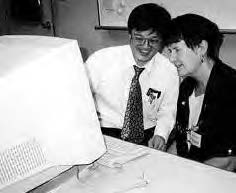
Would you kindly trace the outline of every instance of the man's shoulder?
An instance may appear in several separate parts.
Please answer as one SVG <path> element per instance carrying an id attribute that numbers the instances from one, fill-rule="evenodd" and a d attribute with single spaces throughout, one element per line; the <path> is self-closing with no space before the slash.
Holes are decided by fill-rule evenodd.
<path id="1" fill-rule="evenodd" d="M 124 61 L 126 61 L 126 58 L 130 58 L 131 52 L 130 46 L 128 45 L 124 45 L 120 46 L 115 46 L 111 47 L 103 48 L 95 52 L 89 56 L 85 63 L 88 69 L 92 69 L 98 71 L 103 71 L 108 68 L 110 69 L 117 66 L 121 66 L 119 65 L 125 63 Z"/>
<path id="2" fill-rule="evenodd" d="M 174 76 L 178 77 L 177 69 L 176 68 L 173 63 L 171 63 L 169 59 L 167 57 L 160 53 L 157 53 L 155 56 L 156 69 L 157 71 L 161 69 L 166 73 L 164 74 L 172 74 Z"/>
<path id="3" fill-rule="evenodd" d="M 130 46 L 128 45 L 122 45 L 118 46 L 115 46 L 107 47 L 100 49 L 96 51 L 92 54 L 91 54 L 89 58 L 92 57 L 103 57 L 103 59 L 105 59 L 104 57 L 113 57 L 113 55 L 115 55 L 119 56 L 119 55 L 124 53 L 128 51 L 129 49 L 130 51 Z"/>

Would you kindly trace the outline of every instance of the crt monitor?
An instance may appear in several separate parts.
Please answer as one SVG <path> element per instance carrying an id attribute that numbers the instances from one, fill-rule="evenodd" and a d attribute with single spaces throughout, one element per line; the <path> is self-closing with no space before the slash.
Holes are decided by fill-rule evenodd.
<path id="1" fill-rule="evenodd" d="M 30 176 L 47 168 L 60 165 L 73 165 L 88 164 L 99 158 L 105 151 L 105 146 L 88 81 L 85 71 L 83 62 L 77 40 L 52 37 L 36 36 L 10 35 L 0 37 L 0 126 L 1 130 L 0 141 L 0 190 L 5 187 Z"/>

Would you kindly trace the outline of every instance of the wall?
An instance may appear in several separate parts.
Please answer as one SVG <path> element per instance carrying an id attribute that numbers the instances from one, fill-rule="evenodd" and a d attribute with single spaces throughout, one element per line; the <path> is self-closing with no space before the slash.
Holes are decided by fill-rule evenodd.
<path id="1" fill-rule="evenodd" d="M 236 68 L 236 34 L 227 34 L 229 35 L 225 35 L 224 42 L 221 49 L 220 55 L 223 60 L 230 65 L 235 68 Z"/>
<path id="2" fill-rule="evenodd" d="M 55 0 L 54 5 L 54 13 L 55 27 L 56 35 L 61 37 L 65 37 L 77 39 L 79 44 L 82 49 L 82 53 L 85 60 L 88 56 L 88 55 L 101 48 L 113 45 L 119 45 L 128 43 L 128 37 L 126 31 L 104 30 L 95 30 L 95 26 L 98 25 L 98 17 L 97 4 L 97 0 Z"/>
<path id="3" fill-rule="evenodd" d="M 101 48 L 113 45 L 119 45 L 128 43 L 128 37 L 126 31 L 107 30 L 95 30 L 94 26 L 98 25 L 98 21 L 97 0 L 56 0 L 57 3 L 54 5 L 55 9 L 56 27 L 56 32 L 58 36 L 73 38 L 78 40 L 79 44 L 82 49 L 82 53 L 84 57 L 84 61 L 91 53 Z M 236 34 L 225 34 L 225 40 L 220 53 L 222 59 L 234 66 L 236 69 L 236 53 L 235 55 L 236 47 Z"/>
<path id="4" fill-rule="evenodd" d="M 98 25 L 98 19 L 97 0 L 53 0 L 53 18 L 55 23 L 55 27 L 56 35 L 62 37 L 77 39 L 84 59 L 85 61 L 89 55 L 95 51 L 104 47 L 115 45 L 120 45 L 128 43 L 128 38 L 127 31 L 111 30 L 95 30 L 95 26 Z M 227 34 L 223 45 L 221 51 L 220 55 L 222 59 L 236 68 L 236 34 Z M 6 2 L 9 2 L 9 0 L 0 0 L 0 34 L 7 33 L 8 27 L 5 20 L 6 18 L 2 13 L 7 13 Z M 20 32 L 20 28 L 17 26 L 17 32 L 14 32 L 14 28 L 12 28 L 10 34 L 23 34 L 27 32 Z M 47 13 L 45 21 L 51 17 L 51 13 Z M 51 2 L 51 0 L 41 0 L 44 2 Z M 35 28 L 31 33 L 35 33 Z"/>

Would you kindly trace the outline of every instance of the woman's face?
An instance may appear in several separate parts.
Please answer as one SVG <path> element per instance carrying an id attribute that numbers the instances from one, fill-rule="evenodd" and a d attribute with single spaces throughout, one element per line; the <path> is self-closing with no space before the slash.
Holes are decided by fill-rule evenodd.
<path id="1" fill-rule="evenodd" d="M 179 42 L 171 44 L 169 48 L 170 50 L 170 55 L 169 53 L 170 61 L 176 66 L 179 76 L 181 77 L 192 76 L 196 75 L 202 63 L 201 64 L 200 58 L 197 52 L 197 49 L 192 50 L 191 48 L 187 47 L 187 46 L 184 40 L 179 41 Z"/>

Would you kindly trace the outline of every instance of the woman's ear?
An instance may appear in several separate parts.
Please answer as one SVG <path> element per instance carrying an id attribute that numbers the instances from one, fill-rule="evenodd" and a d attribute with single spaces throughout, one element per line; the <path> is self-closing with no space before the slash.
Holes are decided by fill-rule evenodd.
<path id="1" fill-rule="evenodd" d="M 208 42 L 206 40 L 202 40 L 200 44 L 199 44 L 197 48 L 197 53 L 198 51 L 199 56 L 205 56 L 207 54 L 208 46 Z"/>

